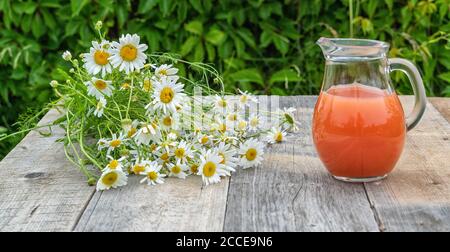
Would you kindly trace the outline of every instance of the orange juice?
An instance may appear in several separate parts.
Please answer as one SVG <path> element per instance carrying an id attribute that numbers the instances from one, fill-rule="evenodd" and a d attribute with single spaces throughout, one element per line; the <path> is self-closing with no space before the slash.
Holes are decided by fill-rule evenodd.
<path id="1" fill-rule="evenodd" d="M 357 84 L 334 86 L 326 91 L 321 92 L 314 111 L 313 128 L 313 138 L 319 157 L 332 175 L 345 178 L 368 178 L 384 176 L 393 169 L 401 154 L 405 140 L 406 128 L 404 114 L 401 104 L 396 94 L 378 88 Z"/>

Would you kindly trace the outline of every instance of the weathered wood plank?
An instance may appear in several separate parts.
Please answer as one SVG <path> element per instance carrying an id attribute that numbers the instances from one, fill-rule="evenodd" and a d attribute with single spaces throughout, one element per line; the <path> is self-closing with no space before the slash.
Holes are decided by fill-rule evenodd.
<path id="1" fill-rule="evenodd" d="M 450 122 L 450 98 L 434 97 L 432 97 L 428 99 L 433 105 L 440 113 L 440 114 Z"/>
<path id="2" fill-rule="evenodd" d="M 49 137 L 43 137 L 37 132 L 30 132 L 0 163 L 0 231 L 71 231 L 94 191 L 94 187 L 88 187 L 82 174 L 67 161 L 64 154 L 62 143 L 56 143 L 55 140 L 63 136 L 64 132 L 61 128 L 53 127 L 53 135 Z M 52 110 L 41 120 L 40 125 L 44 125 L 60 116 L 56 110 Z"/>
<path id="3" fill-rule="evenodd" d="M 140 177 L 132 176 L 127 186 L 119 189 L 95 193 L 93 198 L 80 220 L 75 231 L 200 231 L 222 231 L 229 180 L 225 179 L 219 184 L 202 189 L 201 177 L 190 176 L 185 180 L 174 178 L 168 178 L 165 184 L 154 186 L 139 184 Z"/>
<path id="4" fill-rule="evenodd" d="M 417 127 L 408 133 L 405 149 L 394 171 L 384 181 L 365 185 L 371 203 L 376 210 L 380 223 L 385 231 L 450 231 L 450 140 L 450 123 L 429 103 L 424 117 Z M 402 97 L 401 99 L 406 111 L 410 111 L 413 103 L 413 97 Z M 447 106 L 450 106 L 449 100 L 447 100 Z"/>
<path id="5" fill-rule="evenodd" d="M 317 156 L 312 141 L 310 128 L 315 97 L 283 97 L 280 101 L 282 106 L 293 106 L 298 109 L 297 116 L 302 124 L 301 131 L 288 139 L 285 143 L 272 146 L 266 152 L 264 164 L 260 167 L 255 169 L 241 170 L 231 178 L 224 231 L 375 231 L 379 230 L 362 184 L 348 184 L 332 179 Z"/>

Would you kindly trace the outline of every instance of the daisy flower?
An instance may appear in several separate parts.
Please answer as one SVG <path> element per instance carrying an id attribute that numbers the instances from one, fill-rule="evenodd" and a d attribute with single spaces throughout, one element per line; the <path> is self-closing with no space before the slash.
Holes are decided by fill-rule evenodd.
<path id="1" fill-rule="evenodd" d="M 190 164 L 188 172 L 190 174 L 198 175 L 199 168 L 199 164 L 195 163 L 191 163 L 193 164 Z"/>
<path id="2" fill-rule="evenodd" d="M 225 113 L 230 109 L 232 105 L 230 100 L 228 98 L 215 95 L 214 99 L 213 97 L 214 103 L 213 101 L 214 109 L 215 111 L 221 113 Z"/>
<path id="3" fill-rule="evenodd" d="M 102 117 L 104 110 L 105 106 L 106 108 L 107 101 L 103 98 L 105 97 L 100 97 L 100 98 L 97 103 L 95 111 L 92 113 L 96 116 L 100 118 L 101 117 Z"/>
<path id="4" fill-rule="evenodd" d="M 146 106 L 146 109 L 153 107 L 153 109 L 161 109 L 165 113 L 169 112 L 177 113 L 177 107 L 182 107 L 183 98 L 185 97 L 183 90 L 184 85 L 171 80 L 167 78 L 163 78 L 160 82 L 155 83 L 154 92 L 153 97 L 154 101 Z"/>
<path id="5" fill-rule="evenodd" d="M 139 175 L 144 172 L 145 172 L 146 166 L 150 164 L 152 162 L 148 161 L 137 162 L 137 160 L 131 168 L 131 172 L 135 174 L 135 175 Z"/>
<path id="6" fill-rule="evenodd" d="M 177 124 L 178 120 L 178 116 L 179 117 L 177 113 L 172 113 L 174 114 L 167 114 L 162 116 L 160 125 L 162 129 L 168 130 L 175 129 L 176 129 Z"/>
<path id="7" fill-rule="evenodd" d="M 183 163 L 187 162 L 187 160 L 192 158 L 193 157 L 191 149 L 191 146 L 188 144 L 183 140 L 184 141 L 180 141 L 176 146 L 173 152 L 173 154 L 177 160 L 181 161 Z"/>
<path id="8" fill-rule="evenodd" d="M 127 74 L 136 70 L 139 70 L 144 67 L 147 57 L 144 53 L 148 47 L 146 44 L 139 44 L 141 38 L 136 34 L 131 35 L 127 34 L 121 37 L 118 42 L 113 42 L 112 44 L 111 55 L 109 59 L 111 63 L 115 68 L 119 68 L 119 71 L 123 71 Z"/>
<path id="9" fill-rule="evenodd" d="M 118 137 L 115 133 L 112 135 L 112 139 L 109 141 L 107 143 L 108 148 L 107 152 L 108 156 L 110 152 L 115 150 L 115 149 L 120 147 L 123 143 L 124 139 L 124 135 L 121 133 Z"/>
<path id="10" fill-rule="evenodd" d="M 122 121 L 122 128 L 124 133 L 128 138 L 132 138 L 136 135 L 137 131 L 137 128 L 139 124 L 139 122 L 138 120 L 134 120 L 132 121 L 128 119 L 126 119 Z"/>
<path id="11" fill-rule="evenodd" d="M 272 144 L 277 143 L 279 143 L 283 141 L 286 135 L 286 132 L 281 130 L 281 129 L 273 127 L 268 133 L 267 135 L 267 139 L 268 143 Z"/>
<path id="12" fill-rule="evenodd" d="M 111 188 L 115 188 L 123 186 L 127 184 L 127 176 L 122 170 L 114 169 L 113 170 L 107 169 L 101 176 L 97 183 L 96 187 L 97 191 L 102 190 L 108 190 Z"/>
<path id="13" fill-rule="evenodd" d="M 112 67 L 109 61 L 110 54 L 110 42 L 104 40 L 99 43 L 96 41 L 92 41 L 92 46 L 89 53 L 85 53 L 83 56 L 84 67 L 89 74 L 95 75 L 101 72 L 101 76 L 104 77 L 108 73 L 112 73 Z"/>
<path id="14" fill-rule="evenodd" d="M 169 77 L 167 78 L 172 79 L 174 78 L 178 79 L 179 78 L 175 75 L 178 73 L 178 69 L 173 67 L 172 65 L 162 64 L 162 65 L 156 68 L 155 70 L 155 74 L 159 79 Z"/>
<path id="15" fill-rule="evenodd" d="M 237 125 L 236 128 L 237 130 L 242 132 L 246 130 L 248 125 L 248 122 L 244 120 L 240 120 Z"/>
<path id="16" fill-rule="evenodd" d="M 144 144 L 145 145 L 149 145 L 149 144 L 151 140 L 155 141 L 159 141 L 160 137 L 160 133 L 156 124 L 150 123 L 142 123 L 140 128 L 135 135 L 136 141 L 138 145 Z"/>
<path id="17" fill-rule="evenodd" d="M 181 163 L 179 159 L 176 164 L 169 164 L 168 166 L 169 172 L 170 170 L 169 177 L 175 177 L 183 179 L 185 179 L 187 176 L 186 172 L 188 169 L 186 165 Z"/>
<path id="18" fill-rule="evenodd" d="M 223 164 L 221 164 L 222 158 L 218 153 L 211 150 L 207 150 L 207 151 L 203 153 L 200 157 L 201 162 L 198 168 L 198 175 L 202 175 L 203 184 L 207 186 L 207 185 L 214 184 L 220 182 L 220 177 L 223 176 L 230 175 L 229 171 L 225 169 Z"/>
<path id="19" fill-rule="evenodd" d="M 104 79 L 99 79 L 95 77 L 91 77 L 93 78 L 89 81 L 86 81 L 85 84 L 87 86 L 89 95 L 96 97 L 96 99 L 99 99 L 105 96 L 109 97 L 110 96 L 112 95 L 112 90 L 113 92 L 114 88 L 111 83 L 113 83 L 111 81 L 103 80 Z"/>
<path id="20" fill-rule="evenodd" d="M 104 150 L 103 149 L 108 147 L 108 140 L 104 138 L 100 138 L 102 139 L 99 139 L 97 143 L 98 147 L 98 151 Z"/>
<path id="21" fill-rule="evenodd" d="M 148 92 L 152 91 L 153 85 L 154 80 L 151 79 L 147 77 L 147 78 L 144 79 L 141 86 L 143 91 Z"/>
<path id="22" fill-rule="evenodd" d="M 204 145 L 202 146 L 208 145 L 212 143 L 212 136 L 204 134 L 199 134 L 198 138 L 198 142 L 202 145 Z"/>
<path id="23" fill-rule="evenodd" d="M 251 116 L 250 114 L 249 121 L 248 125 L 250 130 L 253 131 L 257 131 L 260 127 L 261 121 L 259 116 L 255 114 L 252 114 Z"/>
<path id="24" fill-rule="evenodd" d="M 162 166 L 157 163 L 157 162 L 154 161 L 145 166 L 145 168 L 144 172 L 141 172 L 140 175 L 145 175 L 145 179 L 144 177 L 140 182 L 141 183 L 147 182 L 148 185 L 152 185 L 163 184 L 165 175 L 160 173 Z"/>
<path id="25" fill-rule="evenodd" d="M 262 157 L 264 153 L 263 146 L 265 146 L 256 139 L 250 139 L 240 145 L 239 154 L 241 156 L 240 163 L 243 169 L 259 165 L 263 159 L 263 157 Z"/>
<path id="26" fill-rule="evenodd" d="M 243 91 L 239 90 L 239 92 L 241 95 L 239 97 L 239 104 L 242 106 L 248 106 L 251 102 L 254 103 L 258 103 L 257 99 L 252 95 L 246 91 Z"/>
<path id="27" fill-rule="evenodd" d="M 282 124 L 282 128 L 288 130 L 293 131 L 297 131 L 299 122 L 298 123 L 295 119 L 294 113 L 296 110 L 295 108 L 291 107 L 289 108 L 284 108 L 283 110 L 279 110 L 279 113 L 281 117 Z"/>
<path id="28" fill-rule="evenodd" d="M 123 170 L 123 166 L 122 161 L 125 160 L 126 157 L 122 157 L 119 159 L 115 159 L 112 157 L 108 155 L 107 157 L 110 161 L 106 166 L 103 171 L 112 170 Z"/>
<path id="29" fill-rule="evenodd" d="M 235 156 L 234 158 L 235 152 L 231 147 L 230 145 L 223 143 L 225 142 L 220 142 L 220 143 L 216 149 L 216 151 L 218 154 L 222 159 L 220 163 L 223 164 L 224 169 L 229 170 L 227 171 L 233 172 L 235 171 L 234 167 L 236 167 L 237 158 Z"/>

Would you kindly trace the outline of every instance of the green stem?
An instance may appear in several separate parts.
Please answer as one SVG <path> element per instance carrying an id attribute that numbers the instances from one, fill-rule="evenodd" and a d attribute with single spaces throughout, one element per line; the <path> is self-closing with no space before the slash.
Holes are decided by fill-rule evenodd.
<path id="1" fill-rule="evenodd" d="M 353 15 L 353 0 L 349 0 L 349 21 L 350 33 L 350 37 L 353 38 L 353 18 L 354 20 Z"/>
<path id="2" fill-rule="evenodd" d="M 134 87 L 134 77 L 132 72 L 131 77 L 131 82 L 130 93 L 129 97 L 128 102 L 126 113 L 126 119 L 129 119 L 129 111 L 131 103 L 132 96 Z"/>

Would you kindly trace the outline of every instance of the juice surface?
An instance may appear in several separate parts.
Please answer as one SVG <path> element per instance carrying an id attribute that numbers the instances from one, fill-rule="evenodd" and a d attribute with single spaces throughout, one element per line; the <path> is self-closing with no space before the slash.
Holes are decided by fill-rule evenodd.
<path id="1" fill-rule="evenodd" d="M 406 129 L 404 114 L 401 104 L 396 94 L 390 94 L 384 90 L 359 84 L 348 84 L 335 86 L 320 94 L 314 113 L 313 126 L 313 139 L 320 158 L 331 174 L 341 177 L 356 178 L 366 178 L 386 175 L 393 169 L 400 156 L 404 146 Z"/>

